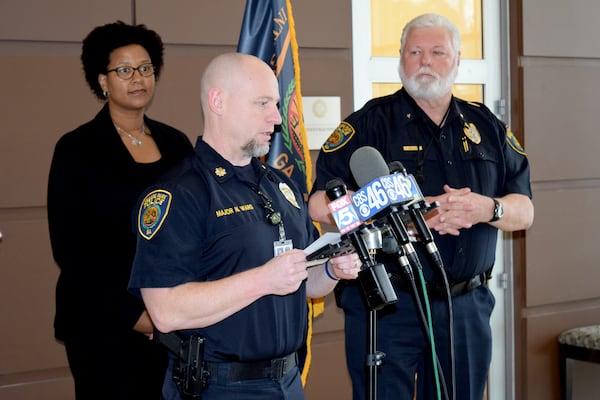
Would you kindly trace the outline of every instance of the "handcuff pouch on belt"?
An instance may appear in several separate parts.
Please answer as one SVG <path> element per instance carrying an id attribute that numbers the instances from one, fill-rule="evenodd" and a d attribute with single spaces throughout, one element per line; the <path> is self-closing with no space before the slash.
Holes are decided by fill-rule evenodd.
<path id="1" fill-rule="evenodd" d="M 202 391 L 208 384 L 209 372 L 204 361 L 204 348 L 205 338 L 194 333 L 185 339 L 175 332 L 169 333 L 164 333 L 154 330 L 154 336 L 155 340 L 177 356 L 174 363 L 173 370 L 173 379 L 184 398 L 200 400 Z"/>

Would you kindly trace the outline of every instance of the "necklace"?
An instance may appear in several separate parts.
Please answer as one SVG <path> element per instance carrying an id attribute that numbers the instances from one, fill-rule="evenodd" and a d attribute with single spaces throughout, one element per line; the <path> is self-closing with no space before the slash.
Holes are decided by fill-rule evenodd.
<path id="1" fill-rule="evenodd" d="M 115 127 L 119 133 L 124 134 L 131 140 L 132 145 L 137 146 L 141 146 L 142 144 L 142 140 L 135 137 L 127 131 L 119 126 L 119 125 L 113 122 L 113 123 Z M 147 135 L 148 134 L 146 129 L 145 124 L 142 124 L 141 131 L 141 136 Z"/>

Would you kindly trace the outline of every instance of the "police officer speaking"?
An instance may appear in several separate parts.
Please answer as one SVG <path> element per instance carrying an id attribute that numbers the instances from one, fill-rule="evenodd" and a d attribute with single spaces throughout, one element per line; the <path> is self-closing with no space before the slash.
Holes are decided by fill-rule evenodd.
<path id="1" fill-rule="evenodd" d="M 205 129 L 196 146 L 196 154 L 171 173 L 169 178 L 149 189 L 139 207 L 137 250 L 129 289 L 141 295 L 157 329 L 162 332 L 176 332 L 185 339 L 198 334 L 202 339 L 195 348 L 203 350 L 205 374 L 199 376 L 207 382 L 200 395 L 204 400 L 221 399 L 304 399 L 296 352 L 305 344 L 307 329 L 307 297 L 322 297 L 331 291 L 340 279 L 356 279 L 360 264 L 355 254 L 346 254 L 309 268 L 303 250 L 318 237 L 301 194 L 292 181 L 282 173 L 260 162 L 257 158 L 268 153 L 270 139 L 281 118 L 277 107 L 279 95 L 276 77 L 268 65 L 256 57 L 239 53 L 228 53 L 217 57 L 207 66 L 201 81 L 201 99 Z M 176 367 L 181 368 L 177 355 L 172 354 L 170 367 L 165 380 L 163 395 L 165 399 L 180 399 L 181 395 L 173 378 Z"/>

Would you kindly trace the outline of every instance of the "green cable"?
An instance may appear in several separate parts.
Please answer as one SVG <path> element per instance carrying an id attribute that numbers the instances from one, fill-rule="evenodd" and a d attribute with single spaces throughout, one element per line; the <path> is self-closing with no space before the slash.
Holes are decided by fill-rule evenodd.
<path id="1" fill-rule="evenodd" d="M 441 395 L 439 375 L 437 365 L 437 355 L 435 345 L 435 341 L 429 301 L 427 294 L 427 290 L 424 277 L 421 269 L 417 269 L 419 274 L 426 311 L 427 317 L 427 323 L 429 327 L 429 332 L 432 358 L 432 362 L 436 387 L 437 396 L 438 400 L 441 400 Z"/>

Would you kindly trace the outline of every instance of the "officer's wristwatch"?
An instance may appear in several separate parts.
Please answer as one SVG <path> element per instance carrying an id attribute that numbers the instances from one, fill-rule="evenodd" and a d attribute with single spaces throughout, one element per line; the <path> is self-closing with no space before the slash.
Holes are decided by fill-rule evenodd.
<path id="1" fill-rule="evenodd" d="M 497 221 L 502 218 L 502 217 L 504 213 L 502 202 L 501 204 L 497 199 L 493 198 L 491 199 L 494 201 L 494 205 L 493 216 L 490 220 L 489 222 L 493 222 Z"/>

